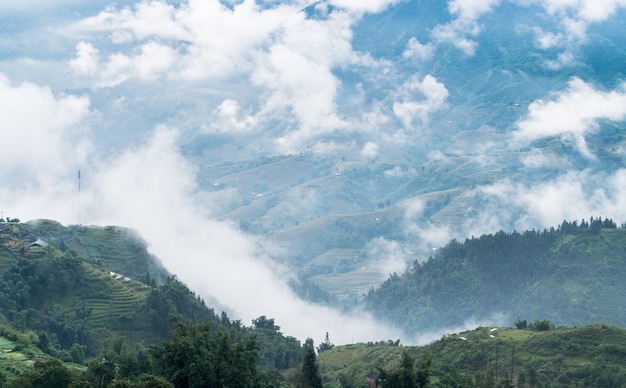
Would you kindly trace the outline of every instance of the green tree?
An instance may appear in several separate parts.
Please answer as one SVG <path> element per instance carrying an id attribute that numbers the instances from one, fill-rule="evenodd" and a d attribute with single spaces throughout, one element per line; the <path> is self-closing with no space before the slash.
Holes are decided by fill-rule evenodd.
<path id="1" fill-rule="evenodd" d="M 85 354 L 86 346 L 77 344 L 78 343 L 74 343 L 71 348 L 69 352 L 73 362 L 79 364 L 83 364 L 85 361 Z"/>
<path id="2" fill-rule="evenodd" d="M 328 332 L 326 332 L 325 341 L 319 344 L 317 348 L 318 354 L 324 351 L 332 349 L 334 346 L 330 341 Z"/>
<path id="3" fill-rule="evenodd" d="M 536 320 L 530 324 L 528 326 L 529 329 L 537 331 L 548 331 L 554 329 L 554 325 L 549 320 L 545 319 L 543 320 Z"/>
<path id="4" fill-rule="evenodd" d="M 284 370 L 292 368 L 300 364 L 303 360 L 304 355 L 300 341 L 293 337 L 283 335 L 280 331 L 280 327 L 274 323 L 274 319 L 269 319 L 265 316 L 260 316 L 259 318 L 253 319 L 254 331 L 260 346 L 257 361 L 257 367 L 261 370 L 265 371 L 276 370 Z"/>
<path id="5" fill-rule="evenodd" d="M 255 336 L 243 336 L 238 332 L 221 328 L 214 330 L 211 323 L 207 321 L 196 323 L 182 323 L 176 318 L 172 316 L 172 324 L 174 328 L 172 339 L 161 346 L 152 347 L 150 351 L 161 374 L 169 380 L 175 387 L 224 387 L 241 388 L 253 386 L 256 379 L 256 357 L 258 346 Z"/>
<path id="6" fill-rule="evenodd" d="M 34 364 L 33 369 L 25 373 L 12 382 L 12 387 L 46 388 L 52 387 L 59 388 L 67 388 L 75 377 L 73 373 L 63 365 L 63 363 L 57 359 L 52 358 L 45 361 L 39 361 Z"/>
<path id="7" fill-rule="evenodd" d="M 88 362 L 88 366 L 87 371 L 85 374 L 85 378 L 95 387 L 106 387 L 110 382 L 114 380 L 117 374 L 117 366 L 113 360 L 105 358 L 100 359 L 102 360 L 93 360 Z"/>
<path id="8" fill-rule="evenodd" d="M 416 363 L 414 358 L 409 354 L 407 350 L 403 350 L 399 368 L 392 372 L 387 371 L 383 369 L 378 370 L 380 371 L 378 379 L 382 386 L 402 388 L 416 388 L 427 387 L 429 383 L 430 377 L 431 356 L 428 354 L 423 354 L 419 369 L 416 367 Z"/>
<path id="9" fill-rule="evenodd" d="M 152 375 L 148 374 L 143 374 L 138 376 L 134 377 L 117 380 L 108 386 L 110 388 L 171 388 L 175 387 L 172 384 L 162 377 Z"/>
<path id="10" fill-rule="evenodd" d="M 301 386 L 308 388 L 322 388 L 322 382 L 318 364 L 315 352 L 314 342 L 311 338 L 307 338 L 306 342 L 304 346 L 305 350 L 305 355 L 302 367 L 302 382 Z"/>

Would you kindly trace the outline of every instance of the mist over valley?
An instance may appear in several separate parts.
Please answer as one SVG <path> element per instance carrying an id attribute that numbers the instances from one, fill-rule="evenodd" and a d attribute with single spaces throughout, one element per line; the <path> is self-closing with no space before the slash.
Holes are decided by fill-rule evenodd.
<path id="1" fill-rule="evenodd" d="M 405 307 L 394 311 L 389 303 L 372 308 L 373 295 L 441 260 L 441 248 L 479 236 L 543 230 L 580 220 L 612 219 L 618 227 L 602 229 L 588 245 L 596 248 L 586 251 L 566 236 L 549 249 L 568 247 L 574 252 L 542 256 L 546 266 L 583 255 L 588 260 L 618 258 L 604 268 L 615 275 L 623 253 L 609 250 L 622 245 L 621 224 L 626 219 L 624 149 L 626 111 L 624 9 L 622 2 L 455 0 L 438 3 L 423 1 L 156 1 L 80 2 L 57 0 L 42 7 L 0 4 L 0 18 L 5 27 L 0 44 L 1 151 L 0 156 L 0 208 L 5 216 L 29 220 L 50 219 L 68 225 L 132 227 L 146 241 L 149 252 L 208 304 L 247 324 L 262 315 L 276 320 L 285 334 L 319 342 L 328 331 L 337 345 L 393 338 L 409 345 L 435 339 L 439 335 L 484 325 L 511 325 L 516 314 L 573 326 L 609 320 L 603 311 L 582 312 L 590 306 L 578 301 L 593 295 L 605 295 L 594 302 L 611 305 L 623 290 L 599 283 L 605 272 L 586 280 L 589 268 L 570 266 L 568 276 L 541 280 L 531 273 L 516 287 L 518 308 L 481 308 L 492 289 L 491 271 L 478 274 L 464 291 L 476 294 L 476 304 L 454 317 L 442 312 L 449 299 L 413 289 L 413 299 L 393 299 Z M 573 311 L 558 313 L 537 295 L 560 292 L 569 287 L 562 305 Z M 501 277 L 516 266 L 517 252 L 497 255 Z M 460 280 L 432 274 L 450 293 Z M 442 271 L 464 278 L 452 259 Z M 429 309 L 423 321 L 412 321 L 413 312 Z M 530 242 L 518 249 L 528 253 L 538 247 Z M 593 294 L 587 281 L 602 288 Z M 623 326 L 623 316 L 609 322 Z"/>

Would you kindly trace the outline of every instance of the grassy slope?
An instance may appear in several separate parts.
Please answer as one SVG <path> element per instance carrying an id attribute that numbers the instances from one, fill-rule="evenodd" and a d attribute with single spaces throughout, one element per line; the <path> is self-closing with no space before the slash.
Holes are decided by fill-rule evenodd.
<path id="1" fill-rule="evenodd" d="M 568 386 L 581 379 L 594 380 L 606 370 L 614 370 L 626 375 L 626 368 L 623 364 L 623 360 L 626 355 L 626 330 L 611 325 L 597 324 L 580 328 L 560 328 L 550 331 L 541 332 L 503 328 L 481 328 L 453 335 L 448 335 L 428 345 L 420 347 L 411 347 L 383 346 L 360 344 L 339 346 L 321 353 L 318 357 L 321 372 L 327 387 L 340 387 L 339 380 L 348 381 L 356 387 L 364 383 L 366 374 L 379 368 L 392 370 L 397 367 L 402 351 L 406 350 L 419 361 L 423 353 L 430 353 L 433 361 L 431 371 L 433 381 L 437 381 L 437 377 L 455 368 L 462 373 L 475 373 L 482 370 L 495 374 L 497 368 L 500 379 L 510 374 L 512 360 L 514 379 L 518 378 L 520 373 L 528 375 L 528 369 L 537 371 L 539 380 L 543 382 L 551 381 L 559 386 Z"/>
<path id="2" fill-rule="evenodd" d="M 2 235 L 5 243 L 10 240 L 26 246 L 29 238 L 38 237 L 50 243 L 52 251 L 48 253 L 40 247 L 42 258 L 26 257 L 32 264 L 45 259 L 46 254 L 54 255 L 54 251 L 63 243 L 67 249 L 74 251 L 77 257 L 82 260 L 83 279 L 75 279 L 77 290 L 63 295 L 50 295 L 44 292 L 43 297 L 33 297 L 32 304 L 40 314 L 47 314 L 58 321 L 81 325 L 87 328 L 90 337 L 87 343 L 95 347 L 91 352 L 97 352 L 105 342 L 119 336 L 135 342 L 153 343 L 161 338 L 152 329 L 144 306 L 151 287 L 136 279 L 141 279 L 148 273 L 157 281 L 166 277 L 167 273 L 157 260 L 146 251 L 145 244 L 134 232 L 122 228 L 110 227 L 65 227 L 53 221 L 39 221 L 20 225 L 20 233 L 11 235 L 6 233 Z M 5 272 L 15 263 L 19 261 L 19 249 L 10 249 L 3 245 L 0 248 L 0 271 Z M 4 320 L 5 324 L 16 327 L 16 325 Z M 86 340 L 78 338 L 80 343 Z"/>
<path id="3" fill-rule="evenodd" d="M 0 373 L 2 373 L 10 379 L 15 377 L 32 367 L 35 362 L 39 360 L 44 360 L 51 357 L 32 345 L 26 346 L 22 344 L 4 337 L 0 337 Z"/>
<path id="4" fill-rule="evenodd" d="M 135 279 L 144 278 L 148 272 L 152 278 L 160 282 L 166 278 L 167 272 L 158 260 L 147 252 L 147 244 L 137 232 L 130 229 L 110 226 L 106 227 L 93 226 L 87 227 L 77 226 L 65 227 L 53 221 L 45 220 L 39 220 L 28 223 L 33 233 L 47 241 L 58 244 L 62 240 L 69 249 L 73 249 L 84 261 L 96 262 L 106 271 L 113 271 Z"/>

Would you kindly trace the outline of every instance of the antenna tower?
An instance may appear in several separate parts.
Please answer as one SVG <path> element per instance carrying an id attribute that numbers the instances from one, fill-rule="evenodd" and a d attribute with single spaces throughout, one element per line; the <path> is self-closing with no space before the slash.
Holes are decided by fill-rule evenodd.
<path id="1" fill-rule="evenodd" d="M 81 177 L 80 168 L 78 171 L 78 220 L 79 226 L 82 226 L 81 203 L 81 199 L 80 197 L 81 191 Z"/>

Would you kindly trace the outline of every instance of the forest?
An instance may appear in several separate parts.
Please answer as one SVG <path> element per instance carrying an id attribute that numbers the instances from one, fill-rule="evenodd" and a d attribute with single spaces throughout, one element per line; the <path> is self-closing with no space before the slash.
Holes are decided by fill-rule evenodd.
<path id="1" fill-rule="evenodd" d="M 438 329 L 460 327 L 469 319 L 479 322 L 499 321 L 509 324 L 518 316 L 525 316 L 531 320 L 548 319 L 558 325 L 585 325 L 601 322 L 622 326 L 626 325 L 626 317 L 614 311 L 624 311 L 626 303 L 623 297 L 626 287 L 622 280 L 626 275 L 624 256 L 626 249 L 626 229 L 612 220 L 592 217 L 588 220 L 564 222 L 555 228 L 508 233 L 503 231 L 469 238 L 464 241 L 451 241 L 426 260 L 416 261 L 405 273 L 392 275 L 376 289 L 372 288 L 364 298 L 369 311 L 377 311 L 380 317 L 400 326 L 413 333 L 422 333 Z"/>
<path id="2" fill-rule="evenodd" d="M 109 227 L 65 227 L 49 220 L 29 223 L 0 224 L 0 387 L 353 387 L 374 386 L 397 387 L 607 387 L 626 386 L 626 371 L 621 362 L 626 355 L 626 331 L 606 320 L 604 309 L 620 308 L 622 254 L 626 249 L 626 228 L 608 219 L 594 219 L 563 223 L 557 227 L 541 231 L 503 232 L 451 242 L 423 263 L 416 261 L 411 269 L 402 275 L 394 274 L 376 290 L 370 290 L 365 300 L 389 320 L 405 318 L 408 325 L 453 324 L 468 314 L 489 313 L 488 303 L 501 310 L 511 305 L 511 315 L 499 326 L 478 328 L 468 331 L 451 331 L 426 346 L 406 346 L 394 339 L 335 346 L 329 336 L 316 346 L 310 338 L 304 342 L 283 334 L 274 319 L 261 315 L 248 325 L 216 312 L 174 275 L 167 273 L 146 250 L 145 243 L 131 231 Z M 596 310 L 586 305 L 587 299 L 612 297 L 616 300 L 604 300 Z M 562 310 L 536 297 L 543 292 L 564 306 Z M 536 289 L 533 295 L 527 286 L 532 285 Z"/>
<path id="3" fill-rule="evenodd" d="M 71 382 L 70 386 L 171 386 L 274 386 L 283 378 L 279 372 L 299 365 L 305 358 L 309 344 L 282 334 L 273 319 L 262 316 L 252 321 L 251 327 L 230 318 L 223 312 L 219 315 L 174 275 L 170 275 L 148 255 L 145 243 L 130 231 L 111 227 L 64 227 L 52 221 L 39 221 L 32 223 L 0 223 L 0 336 L 9 341 L 6 353 L 18 354 L 34 363 L 34 368 L 25 368 L 22 362 L 0 369 L 0 379 L 10 386 L 69 386 L 64 383 L 50 385 L 50 375 L 58 375 Z M 182 364 L 195 369 L 183 372 L 178 369 Z M 232 382 L 241 378 L 240 384 Z"/>

